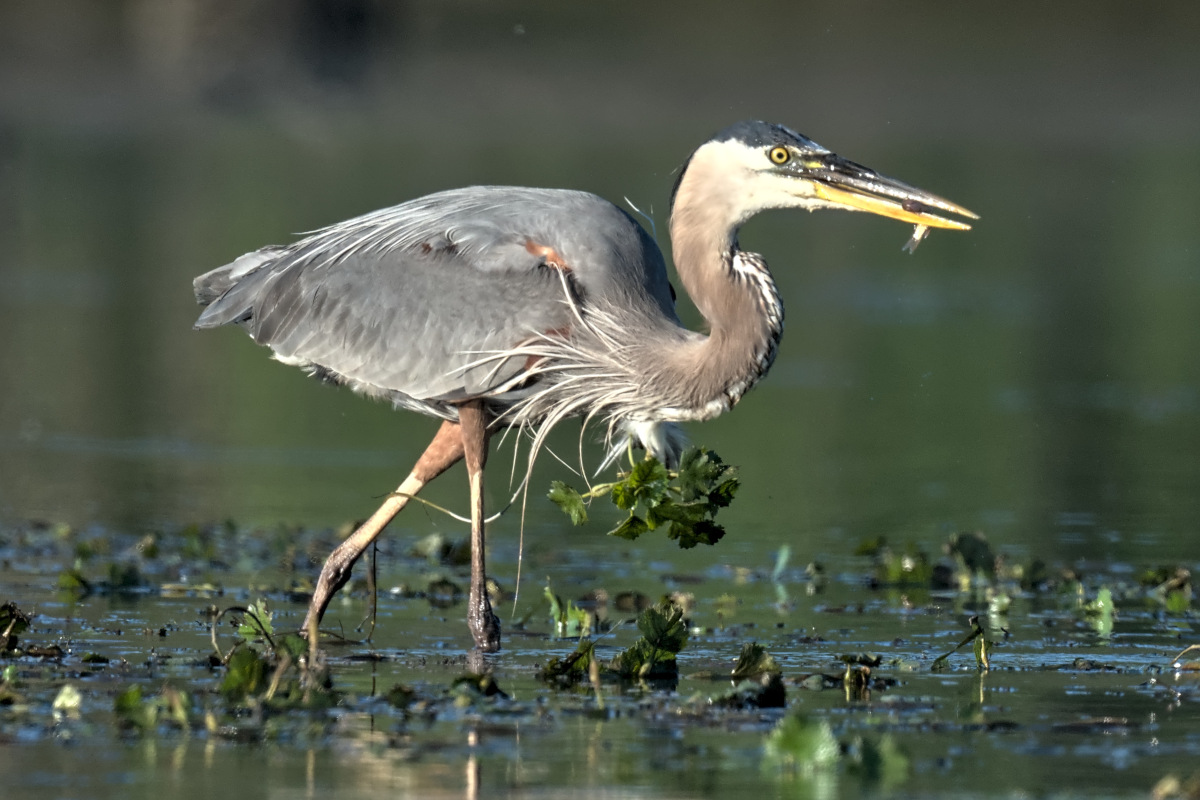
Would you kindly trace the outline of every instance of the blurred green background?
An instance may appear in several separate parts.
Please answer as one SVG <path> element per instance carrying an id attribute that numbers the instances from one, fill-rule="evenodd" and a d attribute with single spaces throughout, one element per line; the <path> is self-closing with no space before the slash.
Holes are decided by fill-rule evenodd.
<path id="1" fill-rule="evenodd" d="M 787 332 L 773 372 L 733 413 L 689 432 L 743 469 L 744 489 L 724 521 L 743 548 L 791 544 L 800 559 L 849 550 L 849 541 L 878 535 L 933 544 L 951 530 L 982 528 L 998 543 L 1061 559 L 1195 559 L 1200 500 L 1200 6 L 1194 3 L 682 3 L 287 0 L 9 0 L 0 7 L 0 516 L 135 527 L 224 519 L 322 526 L 365 515 L 401 479 L 437 424 L 313 382 L 234 330 L 195 333 L 190 278 L 261 245 L 434 190 L 479 182 L 581 188 L 652 211 L 665 250 L 667 199 L 676 168 L 711 133 L 743 117 L 784 122 L 845 156 L 964 204 L 983 217 L 972 233 L 934 233 L 912 257 L 900 251 L 912 228 L 865 215 L 770 213 L 748 224 L 741 245 L 768 256 L 787 303 Z M 563 469 L 543 458 L 525 529 L 534 544 L 604 547 L 599 531 L 567 533 L 557 511 L 536 495 Z M 465 482 L 458 473 L 431 488 L 432 500 L 465 508 Z M 457 525 L 418 510 L 397 524 L 414 532 Z M 492 541 L 516 549 L 518 513 L 494 525 Z M 568 424 L 555 441 L 572 454 L 579 425 Z M 503 499 L 504 456 L 492 482 L 493 504 Z M 670 545 L 644 544 L 652 557 Z"/>

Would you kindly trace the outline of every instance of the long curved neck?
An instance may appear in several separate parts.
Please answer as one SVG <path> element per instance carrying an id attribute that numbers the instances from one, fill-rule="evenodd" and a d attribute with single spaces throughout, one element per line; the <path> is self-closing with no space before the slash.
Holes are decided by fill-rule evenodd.
<path id="1" fill-rule="evenodd" d="M 783 327 L 783 304 L 763 258 L 738 250 L 736 238 L 742 215 L 729 198 L 738 195 L 713 175 L 696 175 L 697 164 L 690 165 L 677 192 L 671 223 L 672 244 L 676 268 L 685 289 L 707 322 L 709 335 L 675 350 L 667 357 L 668 367 L 691 408 L 680 418 L 705 419 L 728 409 L 766 372 L 774 358 Z"/>

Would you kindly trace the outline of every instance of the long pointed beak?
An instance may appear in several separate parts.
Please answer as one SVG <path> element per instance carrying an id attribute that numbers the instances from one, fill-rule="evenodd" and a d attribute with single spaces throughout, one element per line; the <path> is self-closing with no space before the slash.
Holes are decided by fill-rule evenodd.
<path id="1" fill-rule="evenodd" d="M 958 230 L 970 230 L 971 224 L 937 215 L 934 210 L 978 220 L 979 216 L 965 208 L 938 196 L 875 172 L 868 168 L 829 153 L 821 158 L 822 165 L 805 169 L 804 177 L 812 181 L 815 195 L 825 201 L 849 210 L 860 210 L 922 226 Z"/>

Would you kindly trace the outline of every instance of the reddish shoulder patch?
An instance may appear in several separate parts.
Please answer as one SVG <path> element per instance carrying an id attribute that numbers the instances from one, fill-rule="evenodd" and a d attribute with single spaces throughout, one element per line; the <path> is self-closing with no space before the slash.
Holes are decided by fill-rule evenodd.
<path id="1" fill-rule="evenodd" d="M 539 257 L 545 265 L 566 272 L 571 272 L 571 268 L 553 246 L 538 243 L 527 237 L 525 244 L 525 249 L 532 254 Z"/>

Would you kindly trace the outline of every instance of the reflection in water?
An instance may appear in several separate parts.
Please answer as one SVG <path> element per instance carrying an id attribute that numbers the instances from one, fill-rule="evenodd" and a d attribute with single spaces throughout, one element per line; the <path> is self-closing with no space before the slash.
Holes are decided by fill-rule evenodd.
<path id="1" fill-rule="evenodd" d="M 467 759 L 465 768 L 466 776 L 465 780 L 466 786 L 465 796 L 466 800 L 477 800 L 479 795 L 480 769 L 475 751 L 478 745 L 478 733 L 474 728 L 468 732 L 467 743 L 470 753 Z"/>

